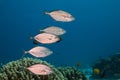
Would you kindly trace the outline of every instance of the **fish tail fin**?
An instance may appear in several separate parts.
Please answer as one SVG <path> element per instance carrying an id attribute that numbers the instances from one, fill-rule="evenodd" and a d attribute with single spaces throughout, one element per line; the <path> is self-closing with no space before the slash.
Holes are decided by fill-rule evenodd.
<path id="1" fill-rule="evenodd" d="M 27 54 L 28 52 L 29 51 L 25 51 L 24 49 L 24 54 Z"/>
<path id="2" fill-rule="evenodd" d="M 43 33 L 44 31 L 45 30 L 40 30 L 40 33 Z"/>
<path id="3" fill-rule="evenodd" d="M 49 12 L 44 12 L 44 14 L 49 14 Z"/>
<path id="4" fill-rule="evenodd" d="M 43 30 L 40 30 L 41 33 Z"/>
<path id="5" fill-rule="evenodd" d="M 31 37 L 30 35 L 30 39 L 33 39 L 32 35 Z"/>

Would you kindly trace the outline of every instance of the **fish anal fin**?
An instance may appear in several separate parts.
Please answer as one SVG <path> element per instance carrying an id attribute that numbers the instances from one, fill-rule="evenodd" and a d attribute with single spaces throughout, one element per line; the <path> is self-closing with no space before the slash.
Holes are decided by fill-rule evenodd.
<path id="1" fill-rule="evenodd" d="M 36 44 L 36 46 L 39 42 L 35 40 L 33 40 L 33 44 Z"/>

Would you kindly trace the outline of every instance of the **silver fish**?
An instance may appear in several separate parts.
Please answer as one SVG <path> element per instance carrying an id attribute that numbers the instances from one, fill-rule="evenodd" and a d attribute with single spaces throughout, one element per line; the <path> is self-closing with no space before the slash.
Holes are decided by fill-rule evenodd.
<path id="1" fill-rule="evenodd" d="M 38 47 L 35 47 L 27 51 L 24 52 L 27 53 L 28 53 L 34 56 L 35 57 L 45 57 L 50 55 L 54 52 L 49 49 L 45 47 L 40 46 L 36 46 Z"/>
<path id="2" fill-rule="evenodd" d="M 69 13 L 62 10 L 57 10 L 55 11 L 49 12 L 45 12 L 45 14 L 47 14 L 53 18 L 54 20 L 64 22 L 70 22 L 76 19 Z"/>
<path id="3" fill-rule="evenodd" d="M 50 67 L 46 66 L 48 65 L 40 64 L 35 64 L 29 67 L 27 67 L 28 70 L 37 75 L 48 75 L 54 72 L 53 71 Z"/>
<path id="4" fill-rule="evenodd" d="M 58 35 L 62 35 L 66 33 L 67 32 L 63 29 L 59 27 L 53 26 L 49 26 L 51 27 L 48 27 L 42 30 L 39 31 L 41 32 L 50 33 L 51 34 Z"/>
<path id="5" fill-rule="evenodd" d="M 38 42 L 44 44 L 48 44 L 55 43 L 61 41 L 61 38 L 58 36 L 53 34 L 45 33 L 41 33 L 37 35 L 33 38 Z"/>

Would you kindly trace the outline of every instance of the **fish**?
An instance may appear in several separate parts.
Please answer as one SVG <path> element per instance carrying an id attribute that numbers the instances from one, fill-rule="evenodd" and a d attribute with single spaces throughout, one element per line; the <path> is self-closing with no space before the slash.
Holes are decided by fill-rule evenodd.
<path id="1" fill-rule="evenodd" d="M 52 54 L 54 52 L 49 49 L 45 47 L 41 46 L 36 46 L 38 47 L 35 47 L 29 50 L 24 52 L 25 54 L 29 53 L 29 54 L 33 55 L 33 56 L 38 58 L 39 57 L 46 57 Z"/>
<path id="2" fill-rule="evenodd" d="M 55 26 L 51 26 L 49 27 L 48 27 L 42 30 L 40 30 L 40 32 L 51 33 L 49 34 L 59 35 L 57 36 L 65 34 L 67 32 L 65 30 L 59 27 Z"/>
<path id="3" fill-rule="evenodd" d="M 54 35 L 54 34 L 45 33 L 41 33 L 37 35 L 34 37 L 34 39 L 35 41 L 33 42 L 37 43 L 46 44 L 50 44 L 58 42 L 62 41 L 61 40 L 61 36 Z"/>
<path id="4" fill-rule="evenodd" d="M 54 10 L 56 11 L 46 12 L 44 13 L 47 14 L 52 17 L 55 21 L 68 22 L 70 22 L 76 19 L 69 13 L 65 11 L 61 10 Z"/>
<path id="5" fill-rule="evenodd" d="M 76 66 L 79 67 L 81 66 L 81 63 L 79 62 L 77 62 Z"/>
<path id="6" fill-rule="evenodd" d="M 100 69 L 98 68 L 94 68 L 93 71 L 94 74 L 100 74 Z"/>
<path id="7" fill-rule="evenodd" d="M 26 69 L 30 71 L 36 75 L 48 75 L 53 73 L 53 70 L 49 67 L 47 65 L 41 64 L 35 64 L 31 66 L 26 68 Z"/>

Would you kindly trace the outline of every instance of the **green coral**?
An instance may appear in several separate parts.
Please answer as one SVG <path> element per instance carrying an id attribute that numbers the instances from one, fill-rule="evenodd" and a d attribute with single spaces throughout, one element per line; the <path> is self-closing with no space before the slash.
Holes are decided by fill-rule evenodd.
<path id="1" fill-rule="evenodd" d="M 7 63 L 7 64 L 2 66 L 0 70 L 0 80 L 66 80 L 62 74 L 61 73 L 61 72 L 56 69 L 56 68 L 45 61 L 39 60 L 40 59 L 28 58 L 24 58 L 22 59 L 21 59 Z M 38 63 L 43 64 L 44 64 L 50 67 L 54 72 L 53 74 L 48 75 L 44 76 L 40 75 L 36 75 L 26 69 L 26 67 L 32 66 L 33 65 Z"/>
<path id="2" fill-rule="evenodd" d="M 59 67 L 58 69 L 63 75 L 63 76 L 67 78 L 67 80 L 87 80 L 85 76 L 80 70 L 75 68 L 76 67 Z"/>

